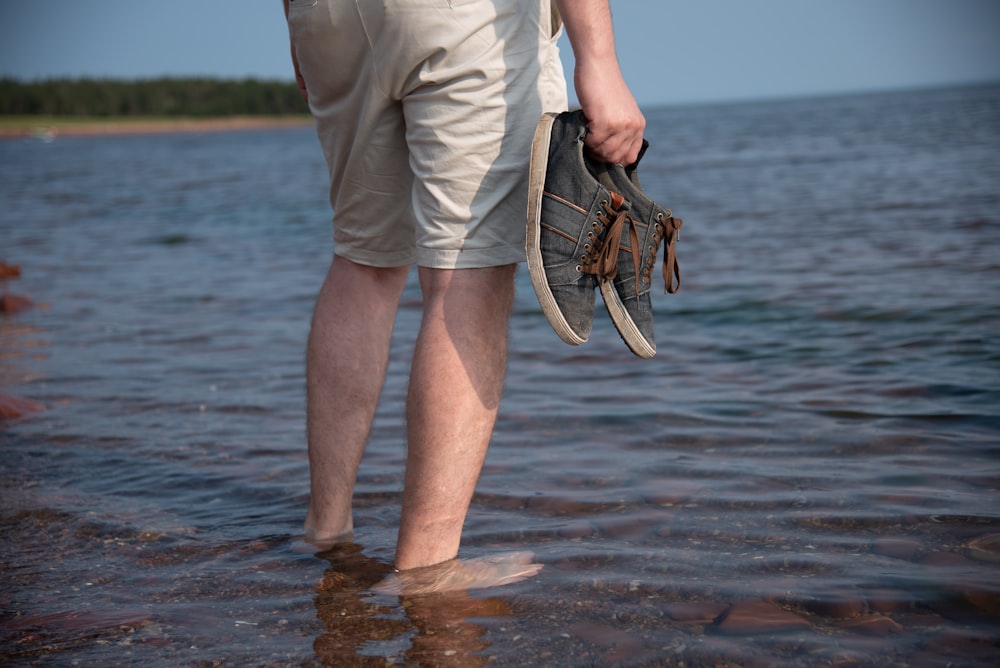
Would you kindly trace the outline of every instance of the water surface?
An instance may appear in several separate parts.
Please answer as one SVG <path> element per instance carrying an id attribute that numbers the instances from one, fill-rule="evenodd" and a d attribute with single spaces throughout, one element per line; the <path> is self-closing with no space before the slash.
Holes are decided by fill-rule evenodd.
<path id="1" fill-rule="evenodd" d="M 0 142 L 0 259 L 22 266 L 23 277 L 3 289 L 33 298 L 35 309 L 0 317 L 1 391 L 43 402 L 46 412 L 2 425 L 0 653 L 6 664 L 229 665 L 803 665 L 991 665 L 1000 650 L 1000 375 L 1000 262 L 1000 88 L 975 88 L 648 111 L 650 148 L 640 171 L 646 191 L 685 220 L 678 249 L 685 285 L 678 295 L 654 294 L 658 354 L 649 361 L 633 359 L 603 314 L 584 347 L 565 346 L 547 326 L 524 270 L 519 273 L 506 392 L 497 431 L 466 526 L 463 557 L 530 549 L 546 567 L 530 581 L 480 593 L 401 599 L 367 591 L 390 567 L 401 492 L 407 362 L 419 321 L 420 291 L 411 279 L 398 320 L 389 376 L 358 484 L 356 543 L 319 557 L 294 552 L 309 489 L 303 425 L 304 347 L 312 304 L 332 251 L 322 158 L 311 129 Z"/>

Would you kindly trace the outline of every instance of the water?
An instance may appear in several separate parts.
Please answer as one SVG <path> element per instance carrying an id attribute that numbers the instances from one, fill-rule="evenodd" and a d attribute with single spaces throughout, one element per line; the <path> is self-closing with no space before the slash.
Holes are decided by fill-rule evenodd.
<path id="1" fill-rule="evenodd" d="M 399 317 L 389 376 L 358 484 L 356 544 L 322 558 L 293 551 L 308 495 L 303 422 L 303 354 L 311 307 L 332 250 L 321 156 L 311 129 L 0 142 L 0 258 L 24 271 L 5 288 L 35 300 L 35 309 L 0 317 L 0 387 L 44 403 L 46 412 L 3 424 L 1 653 L 6 665 L 573 665 L 990 665 L 1000 653 L 1000 301 L 1000 226 L 1000 89 L 995 87 L 652 110 L 642 176 L 646 191 L 685 219 L 678 250 L 685 285 L 677 296 L 655 295 L 658 355 L 650 362 L 632 358 L 604 316 L 586 346 L 569 348 L 550 331 L 522 268 L 512 324 L 512 351 L 502 415 L 466 526 L 463 557 L 530 549 L 545 568 L 531 581 L 484 592 L 403 600 L 366 591 L 391 564 L 401 487 L 407 358 L 419 319 L 419 290 L 411 279 Z"/>

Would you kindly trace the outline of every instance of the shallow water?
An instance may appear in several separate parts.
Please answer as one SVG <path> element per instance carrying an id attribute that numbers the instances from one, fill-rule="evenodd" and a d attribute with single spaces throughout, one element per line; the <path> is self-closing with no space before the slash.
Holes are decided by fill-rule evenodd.
<path id="1" fill-rule="evenodd" d="M 24 276 L 4 289 L 33 298 L 36 308 L 0 318 L 0 391 L 43 402 L 47 411 L 2 425 L 0 655 L 8 665 L 481 665 L 991 665 L 1000 652 L 1000 261 L 1000 88 L 978 88 L 704 107 L 666 108 L 648 112 L 651 148 L 640 171 L 646 191 L 685 220 L 678 248 L 685 286 L 676 296 L 654 294 L 658 355 L 648 362 L 631 357 L 606 318 L 599 319 L 590 342 L 576 349 L 560 342 L 542 316 L 524 269 L 519 276 L 507 387 L 496 435 L 466 526 L 463 557 L 530 549 L 545 568 L 530 581 L 467 595 L 398 598 L 369 592 L 391 563 L 405 449 L 401 411 L 421 296 L 412 280 L 399 316 L 389 376 L 358 484 L 355 544 L 318 557 L 293 551 L 308 493 L 303 424 L 303 352 L 311 307 L 331 251 L 322 159 L 311 130 L 0 142 L 0 260 L 20 265 Z"/>

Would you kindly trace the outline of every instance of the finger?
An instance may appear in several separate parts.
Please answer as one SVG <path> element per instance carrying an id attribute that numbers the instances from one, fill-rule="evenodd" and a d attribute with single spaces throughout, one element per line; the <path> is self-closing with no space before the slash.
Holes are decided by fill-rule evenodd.
<path id="1" fill-rule="evenodd" d="M 593 155 L 606 162 L 627 165 L 634 163 L 638 158 L 642 140 L 642 136 L 623 134 L 613 135 L 604 139 L 588 134 L 584 141 L 585 145 Z"/>

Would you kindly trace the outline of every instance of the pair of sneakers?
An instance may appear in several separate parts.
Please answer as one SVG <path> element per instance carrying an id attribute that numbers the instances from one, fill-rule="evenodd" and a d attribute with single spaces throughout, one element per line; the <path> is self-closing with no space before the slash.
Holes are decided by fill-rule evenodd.
<path id="1" fill-rule="evenodd" d="M 595 309 L 595 290 L 599 288 L 612 321 L 630 350 L 640 358 L 650 358 L 656 353 L 650 293 L 659 245 L 665 243 L 662 271 L 666 293 L 676 292 L 680 286 L 680 273 L 676 258 L 676 243 L 682 221 L 643 193 L 637 175 L 638 160 L 628 167 L 596 161 L 584 150 L 587 122 L 580 111 L 544 114 L 536 129 L 531 151 L 526 251 L 530 275 L 538 300 L 551 326 L 564 342 L 577 346 L 589 340 Z M 649 145 L 644 141 L 640 159 Z"/>

